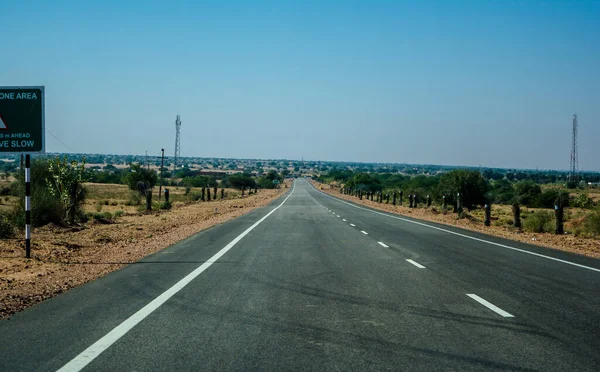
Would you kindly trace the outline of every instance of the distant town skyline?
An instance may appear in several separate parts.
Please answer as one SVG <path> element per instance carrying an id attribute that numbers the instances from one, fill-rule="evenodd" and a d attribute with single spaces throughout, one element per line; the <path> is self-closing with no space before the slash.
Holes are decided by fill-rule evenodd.
<path id="1" fill-rule="evenodd" d="M 175 141 L 175 116 L 181 114 L 181 156 L 229 158 L 304 159 L 374 163 L 439 164 L 523 169 L 569 169 L 572 114 L 579 116 L 579 165 L 582 170 L 600 170 L 600 89 L 600 2 L 591 0 L 574 2 L 533 0 L 525 2 L 488 1 L 409 1 L 230 2 L 210 1 L 169 4 L 155 0 L 140 5 L 110 0 L 101 2 L 17 2 L 0 4 L 0 17 L 4 30 L 20 30 L 5 38 L 3 52 L 8 58 L 0 59 L 0 86 L 44 85 L 46 94 L 46 151 L 55 152 L 159 154 L 161 147 L 172 158 Z"/>

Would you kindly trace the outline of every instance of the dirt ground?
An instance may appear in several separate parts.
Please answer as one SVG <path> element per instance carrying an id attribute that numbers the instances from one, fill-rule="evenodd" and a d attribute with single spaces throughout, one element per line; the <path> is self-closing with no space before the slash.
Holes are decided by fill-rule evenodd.
<path id="1" fill-rule="evenodd" d="M 600 259 L 600 240 L 575 236 L 571 234 L 557 235 L 550 233 L 535 233 L 520 231 L 516 228 L 499 223 L 509 215 L 510 206 L 493 206 L 491 218 L 492 226 L 487 227 L 483 225 L 483 211 L 474 211 L 469 214 L 471 218 L 457 219 L 456 214 L 449 212 L 445 215 L 440 212 L 439 207 L 421 208 L 411 209 L 405 206 L 396 206 L 363 199 L 359 200 L 355 197 L 341 194 L 337 191 L 332 190 L 328 185 L 312 181 L 315 186 L 323 191 L 336 197 L 381 210 L 411 217 L 459 227 L 504 238 L 553 249 L 571 252 Z M 408 202 L 405 197 L 405 204 Z"/>
<path id="2" fill-rule="evenodd" d="M 0 319 L 33 305 L 55 295 L 119 269 L 148 255 L 171 245 L 202 230 L 240 216 L 269 203 L 289 188 L 282 188 L 275 190 L 262 190 L 255 195 L 230 199 L 207 202 L 176 202 L 170 211 L 154 211 L 149 214 L 128 212 L 113 223 L 105 224 L 91 221 L 82 226 L 67 228 L 50 225 L 35 229 L 32 234 L 31 259 L 25 259 L 23 239 L 0 240 Z M 118 199 L 124 190 L 117 190 L 112 199 Z M 110 193 L 112 187 L 101 185 L 105 193 Z M 113 206 L 108 205 L 103 210 L 118 208 L 123 209 L 121 205 Z"/>

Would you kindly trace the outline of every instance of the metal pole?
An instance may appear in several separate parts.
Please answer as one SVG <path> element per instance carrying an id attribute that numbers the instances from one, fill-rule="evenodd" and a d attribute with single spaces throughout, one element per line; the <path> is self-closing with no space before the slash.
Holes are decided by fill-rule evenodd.
<path id="1" fill-rule="evenodd" d="M 159 195 L 159 202 L 161 199 L 163 182 L 163 176 L 164 158 L 164 148 L 162 148 L 161 151 L 161 161 L 160 176 Z"/>
<path id="2" fill-rule="evenodd" d="M 25 240 L 26 254 L 26 258 L 30 258 L 31 242 L 31 209 L 30 198 L 31 194 L 30 173 L 30 154 L 26 154 L 25 159 Z"/>

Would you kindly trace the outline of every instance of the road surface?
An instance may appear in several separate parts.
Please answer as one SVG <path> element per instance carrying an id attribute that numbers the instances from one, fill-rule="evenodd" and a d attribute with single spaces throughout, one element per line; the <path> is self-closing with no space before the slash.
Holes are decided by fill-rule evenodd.
<path id="1" fill-rule="evenodd" d="M 10 320 L 0 321 L 0 371 L 76 371 L 273 370 L 339 371 L 358 370 L 465 370 L 554 371 L 597 370 L 600 363 L 600 260 L 544 249 L 445 226 L 382 213 L 325 195 L 300 178 L 290 191 L 267 207 L 207 230 L 112 274 L 67 292 L 13 316 Z"/>

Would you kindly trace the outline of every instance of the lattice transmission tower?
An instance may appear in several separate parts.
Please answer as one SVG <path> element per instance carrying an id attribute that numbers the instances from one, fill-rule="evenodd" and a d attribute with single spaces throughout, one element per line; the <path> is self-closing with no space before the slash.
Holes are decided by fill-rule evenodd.
<path id="1" fill-rule="evenodd" d="M 175 123 L 176 129 L 175 147 L 174 156 L 174 170 L 176 170 L 177 169 L 181 154 L 180 141 L 181 120 L 179 115 L 177 115 Z"/>
<path id="2" fill-rule="evenodd" d="M 576 114 L 574 114 L 572 124 L 572 142 L 570 160 L 570 164 L 569 179 L 572 183 L 578 181 L 578 146 L 577 142 L 578 128 L 578 118 Z"/>

